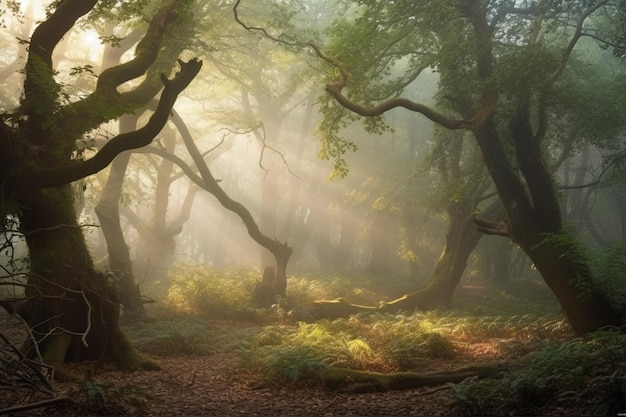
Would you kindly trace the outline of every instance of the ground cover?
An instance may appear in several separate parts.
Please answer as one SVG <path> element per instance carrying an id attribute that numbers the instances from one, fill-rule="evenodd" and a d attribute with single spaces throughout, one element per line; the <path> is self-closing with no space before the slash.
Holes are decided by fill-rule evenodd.
<path id="1" fill-rule="evenodd" d="M 357 302 L 394 298 L 406 283 L 398 282 L 395 289 L 378 285 L 384 280 L 331 277 L 320 279 L 301 277 L 290 282 L 293 299 L 279 300 L 270 310 L 254 309 L 243 296 L 249 288 L 242 274 L 231 273 L 230 278 L 210 276 L 192 283 L 177 280 L 159 302 L 150 307 L 151 321 L 126 323 L 123 328 L 139 349 L 156 358 L 162 367 L 160 371 L 121 373 L 103 362 L 82 363 L 69 367 L 77 380 L 53 383 L 54 398 L 68 398 L 40 407 L 13 411 L 15 415 L 50 416 L 93 415 L 210 416 L 215 415 L 302 416 L 389 415 L 615 415 L 626 410 L 626 337 L 617 329 L 609 329 L 576 339 L 551 296 L 541 284 L 529 281 L 512 283 L 499 289 L 483 283 L 468 283 L 457 291 L 453 310 L 444 312 L 359 315 L 337 320 L 315 320 L 308 308 L 318 297 L 355 297 Z M 437 374 L 489 368 L 489 374 L 471 373 L 460 379 L 413 386 L 371 378 Z M 1 409 L 34 403 L 46 396 L 26 387 L 15 387 L 0 402 Z M 341 369 L 343 380 L 328 383 L 336 371 Z"/>

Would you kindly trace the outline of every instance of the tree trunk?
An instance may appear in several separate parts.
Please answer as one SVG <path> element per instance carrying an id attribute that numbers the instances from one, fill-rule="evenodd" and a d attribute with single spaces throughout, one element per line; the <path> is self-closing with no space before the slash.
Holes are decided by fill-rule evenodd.
<path id="1" fill-rule="evenodd" d="M 213 195 L 223 207 L 233 212 L 243 221 L 250 237 L 271 253 L 274 257 L 276 266 L 272 289 L 275 296 L 286 297 L 287 266 L 293 250 L 286 242 L 282 243 L 276 239 L 272 239 L 262 232 L 249 210 L 242 204 L 232 199 L 221 187 L 210 171 L 184 122 L 176 112 L 172 112 L 172 117 L 192 158 L 198 169 L 200 177 L 192 173 L 187 173 L 196 184 Z M 269 273 L 270 269 L 266 269 L 264 281 L 271 282 Z"/>
<path id="2" fill-rule="evenodd" d="M 126 313 L 136 317 L 145 317 L 146 313 L 141 298 L 139 288 L 135 281 L 130 254 L 121 228 L 119 206 L 125 173 L 130 159 L 131 152 L 126 152 L 117 156 L 111 165 L 110 172 L 98 203 L 95 208 L 95 212 L 100 222 L 101 228 L 107 244 L 108 257 L 110 270 L 119 282 L 120 290 L 120 302 Z M 120 132 L 129 132 L 136 128 L 137 116 L 123 116 L 120 120 Z"/>
<path id="3" fill-rule="evenodd" d="M 410 293 L 390 302 L 381 302 L 378 307 L 354 305 L 342 299 L 316 302 L 315 306 L 318 318 L 338 318 L 361 312 L 383 312 L 394 313 L 400 311 L 410 311 L 419 310 L 424 311 L 449 308 L 454 291 L 461 279 L 469 257 L 483 235 L 477 231 L 473 223 L 475 207 L 473 203 L 469 201 L 457 203 L 451 203 L 448 207 L 449 225 L 444 248 L 426 287 L 418 291 Z M 502 213 L 500 202 L 496 202 L 483 211 L 486 218 L 498 218 Z"/>
<path id="4" fill-rule="evenodd" d="M 582 250 L 571 235 L 562 226 L 558 200 L 550 173 L 544 162 L 538 141 L 532 136 L 527 106 L 522 103 L 511 128 L 517 158 L 527 186 L 527 190 L 509 163 L 492 118 L 488 119 L 474 132 L 486 165 L 497 188 L 507 214 L 506 233 L 497 233 L 508 235 L 526 252 L 545 281 L 557 297 L 570 324 L 578 334 L 584 334 L 608 325 L 621 325 L 622 317 L 615 309 L 614 305 L 595 280 Z"/>
<path id="5" fill-rule="evenodd" d="M 375 274 L 393 273 L 393 258 L 396 253 L 397 244 L 397 240 L 393 238 L 398 234 L 397 229 L 394 234 L 394 226 L 389 212 L 385 210 L 374 210 L 369 235 L 370 258 L 367 268 L 367 272 Z"/>
<path id="6" fill-rule="evenodd" d="M 325 371 L 322 376 L 325 387 L 331 390 L 348 393 L 383 392 L 393 390 L 415 389 L 420 387 L 441 385 L 453 383 L 459 383 L 468 378 L 479 378 L 494 377 L 509 369 L 505 364 L 486 364 L 488 365 L 472 366 L 449 370 L 421 372 L 398 372 L 385 374 L 374 372 L 332 367 Z"/>
<path id="7" fill-rule="evenodd" d="M 29 299 L 28 314 L 22 312 L 32 329 L 45 362 L 57 366 L 69 361 L 80 361 L 107 357 L 114 360 L 121 369 L 130 369 L 141 367 L 155 368 L 156 364 L 140 354 L 133 348 L 120 330 L 118 321 L 119 313 L 117 292 L 104 275 L 96 271 L 85 243 L 81 228 L 77 222 L 70 186 L 31 191 L 22 195 L 20 202 L 24 208 L 20 216 L 20 224 L 28 246 L 31 262 L 31 270 L 27 292 Z"/>

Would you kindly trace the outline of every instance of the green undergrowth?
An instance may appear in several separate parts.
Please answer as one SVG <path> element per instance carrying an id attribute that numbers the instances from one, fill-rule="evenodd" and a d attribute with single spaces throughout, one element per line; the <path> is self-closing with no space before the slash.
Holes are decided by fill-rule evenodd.
<path id="1" fill-rule="evenodd" d="M 504 373 L 501 379 L 474 380 L 469 379 L 452 387 L 455 405 L 461 415 L 549 415 L 551 410 L 557 408 L 564 412 L 568 410 L 576 410 L 576 415 L 618 415 L 626 411 L 626 336 L 619 328 L 591 333 L 585 337 L 550 343 L 521 359 L 514 371 Z"/>
<path id="2" fill-rule="evenodd" d="M 255 333 L 258 328 L 244 327 L 238 327 L 218 322 L 212 323 L 201 317 L 180 313 L 174 314 L 169 311 L 159 312 L 155 319 L 149 321 L 124 324 L 123 329 L 125 333 L 137 348 L 146 353 L 159 356 L 198 355 L 209 355 L 218 353 L 229 352 L 236 348 L 241 340 L 250 337 L 249 333 Z"/>
<path id="3" fill-rule="evenodd" d="M 291 326 L 280 325 L 266 326 L 250 339 L 242 340 L 239 349 L 241 360 L 240 367 L 255 370 L 263 380 L 275 383 L 304 383 L 318 380 L 327 366 L 384 372 L 433 370 L 444 361 L 459 363 L 471 359 L 472 343 L 497 338 L 496 348 L 503 357 L 522 355 L 539 348 L 549 341 L 561 339 L 570 335 L 570 330 L 560 317 L 546 318 L 534 315 L 503 317 L 470 316 L 455 312 L 443 314 L 434 313 L 356 315 L 346 319 L 322 320 L 312 323 L 300 322 Z"/>
<path id="4" fill-rule="evenodd" d="M 362 314 L 335 320 L 314 320 L 309 310 L 315 300 L 343 297 L 353 303 L 375 305 L 416 289 L 421 285 L 403 277 L 345 276 L 331 274 L 293 277 L 288 280 L 288 298 L 279 300 L 270 308 L 255 308 L 251 303 L 254 286 L 261 274 L 257 269 L 214 270 L 188 263 L 171 271 L 169 293 L 151 314 L 155 320 L 125 325 L 125 331 L 136 346 L 147 353 L 166 356 L 182 354 L 209 355 L 217 353 L 233 354 L 239 357 L 237 371 L 244 372 L 263 385 L 319 385 L 324 374 L 331 367 L 383 372 L 439 370 L 483 363 L 505 362 L 512 370 L 495 379 L 469 380 L 450 386 L 456 413 L 468 415 L 534 414 L 545 414 L 549 407 L 567 409 L 573 405 L 589 414 L 604 415 L 625 411 L 626 375 L 626 336 L 615 330 L 600 331 L 581 338 L 575 338 L 552 295 L 542 282 L 512 281 L 498 288 L 473 282 L 466 283 L 456 291 L 452 310 L 427 312 L 401 312 L 397 314 Z"/>
<path id="5" fill-rule="evenodd" d="M 178 265 L 171 270 L 169 276 L 169 287 L 162 303 L 164 307 L 173 311 L 228 320 L 245 320 L 258 323 L 272 322 L 276 320 L 301 321 L 313 320 L 311 313 L 314 301 L 342 297 L 354 303 L 376 305 L 382 300 L 394 299 L 415 288 L 415 281 L 403 276 L 391 277 L 330 274 L 322 274 L 314 276 L 295 276 L 288 279 L 287 289 L 288 295 L 285 299 L 278 299 L 272 308 L 256 308 L 252 303 L 254 288 L 261 276 L 261 271 L 254 268 L 235 268 L 213 269 L 206 266 L 190 263 Z"/>
<path id="6" fill-rule="evenodd" d="M 147 353 L 164 356 L 182 354 L 209 355 L 217 353 L 235 354 L 238 358 L 238 371 L 245 372 L 264 385 L 319 385 L 326 370 L 332 367 L 384 372 L 440 370 L 442 366 L 461 367 L 471 363 L 500 362 L 510 363 L 514 372 L 504 373 L 500 379 L 467 380 L 452 387 L 455 406 L 463 413 L 473 415 L 518 407 L 536 410 L 551 399 L 584 402 L 594 384 L 605 384 L 614 397 L 607 404 L 618 404 L 623 380 L 620 374 L 612 375 L 626 358 L 623 350 L 626 342 L 620 334 L 613 332 L 600 332 L 581 339 L 575 339 L 553 298 L 542 284 L 534 282 L 510 282 L 507 286 L 498 288 L 469 283 L 458 290 L 453 303 L 454 308 L 446 312 L 405 312 L 397 314 L 363 314 L 335 320 L 312 320 L 307 311 L 315 300 L 342 297 L 355 303 L 375 305 L 381 300 L 391 300 L 412 289 L 408 279 L 395 278 L 328 275 L 292 277 L 288 280 L 288 299 L 278 299 L 272 308 L 261 309 L 251 306 L 251 295 L 261 271 L 250 269 L 211 270 L 197 265 L 181 265 L 171 273 L 171 284 L 165 303 L 160 303 L 154 321 L 126 325 L 125 330 L 134 344 Z M 480 354 L 480 347 L 488 350 L 488 354 Z"/>
<path id="7" fill-rule="evenodd" d="M 173 310 L 200 315 L 210 316 L 228 319 L 244 319 L 251 315 L 249 304 L 255 281 L 260 274 L 257 270 L 250 268 L 213 269 L 203 265 L 189 263 L 179 265 L 172 269 L 169 274 L 170 287 L 164 304 Z"/>

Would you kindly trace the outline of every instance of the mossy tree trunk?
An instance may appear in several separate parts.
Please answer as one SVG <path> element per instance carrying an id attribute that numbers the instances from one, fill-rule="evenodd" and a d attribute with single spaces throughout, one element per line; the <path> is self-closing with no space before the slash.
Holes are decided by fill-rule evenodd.
<path id="1" fill-rule="evenodd" d="M 21 311 L 32 327 L 44 358 L 50 363 L 59 364 L 67 361 L 112 357 L 121 368 L 130 369 L 138 366 L 151 367 L 155 365 L 137 353 L 123 335 L 119 326 L 119 291 L 115 282 L 108 281 L 105 275 L 96 271 L 85 243 L 81 228 L 77 221 L 72 190 L 69 185 L 61 185 L 69 178 L 82 178 L 103 168 L 110 163 L 115 156 L 133 146 L 141 146 L 150 142 L 166 121 L 177 94 L 187 86 L 200 69 L 200 63 L 195 60 L 183 65 L 181 73 L 173 81 L 167 81 L 158 109 L 146 126 L 123 140 L 115 140 L 124 136 L 117 136 L 92 159 L 56 169 L 36 170 L 21 176 L 16 176 L 18 193 L 16 201 L 22 208 L 19 214 L 20 225 L 28 246 L 31 264 L 27 294 L 29 298 L 27 307 Z"/>
<path id="2" fill-rule="evenodd" d="M 513 110 L 507 118 L 508 124 L 503 130 L 495 118 L 498 100 L 498 92 L 493 79 L 495 75 L 493 45 L 491 38 L 493 30 L 489 25 L 486 6 L 478 5 L 467 8 L 466 13 L 472 25 L 476 46 L 477 77 L 483 84 L 479 106 L 485 116 L 472 129 L 487 168 L 496 187 L 507 214 L 506 230 L 501 234 L 509 237 L 526 252 L 545 281 L 557 297 L 570 324 L 578 334 L 584 334 L 608 325 L 621 325 L 623 318 L 614 304 L 595 279 L 583 250 L 562 224 L 561 209 L 551 172 L 545 159 L 542 147 L 547 128 L 548 110 L 545 101 L 551 86 L 563 71 L 578 38 L 576 34 L 563 52 L 563 59 L 538 86 L 530 81 L 531 74 L 524 72 L 518 79 L 519 90 L 511 103 Z M 602 5 L 592 5 L 581 14 L 579 32 L 585 19 Z M 511 141 L 514 154 L 507 153 L 501 135 L 506 135 Z M 530 47 L 537 47 L 536 39 L 531 36 L 529 40 Z"/>
<path id="3" fill-rule="evenodd" d="M 498 377 L 509 368 L 504 364 L 484 364 L 479 366 L 471 366 L 450 370 L 419 372 L 396 372 L 387 374 L 343 368 L 330 368 L 322 374 L 323 384 L 330 390 L 348 393 L 358 393 L 381 392 L 393 390 L 401 390 L 455 383 L 459 383 L 468 378 L 481 378 Z"/>
<path id="4" fill-rule="evenodd" d="M 32 287 L 27 288 L 28 303 L 23 312 L 32 328 L 36 341 L 46 363 L 58 366 L 64 362 L 112 358 L 120 368 L 155 367 L 154 363 L 141 355 L 131 346 L 119 328 L 119 294 L 115 282 L 109 281 L 105 275 L 95 270 L 92 260 L 85 243 L 82 230 L 76 220 L 71 187 L 63 187 L 34 190 L 23 195 L 20 201 L 25 207 L 20 218 L 21 227 L 30 253 L 31 267 L 29 282 Z"/>
<path id="5" fill-rule="evenodd" d="M 507 213 L 507 222 L 500 225 L 482 225 L 481 230 L 487 233 L 509 237 L 527 254 L 559 301 L 569 322 L 578 334 L 584 334 L 608 325 L 621 325 L 622 317 L 612 301 L 595 279 L 584 252 L 570 232 L 563 227 L 558 199 L 551 175 L 543 159 L 538 141 L 531 131 L 528 102 L 521 101 L 517 115 L 511 127 L 516 146 L 516 154 L 527 185 L 530 189 L 530 195 L 515 171 L 509 164 L 492 119 L 486 121 L 475 133 L 488 168 L 497 187 Z"/>
<path id="6" fill-rule="evenodd" d="M 76 216 L 70 183 L 105 169 L 119 153 L 148 145 L 166 122 L 179 93 L 187 87 L 202 67 L 199 61 L 180 62 L 180 71 L 171 79 L 159 75 L 162 70 L 170 71 L 177 50 L 163 45 L 162 40 L 178 17 L 176 0 L 169 1 L 156 12 L 136 50 L 134 58 L 120 65 L 104 69 L 99 76 L 97 86 L 91 94 L 64 105 L 58 101 L 63 89 L 54 80 L 52 51 L 77 21 L 95 6 L 96 0 L 66 0 L 57 4 L 55 9 L 32 33 L 26 66 L 23 99 L 11 118 L 3 118 L 0 130 L 0 152 L 1 158 L 0 181 L 3 212 L 17 216 L 29 250 L 30 270 L 26 292 L 28 300 L 19 312 L 30 324 L 44 359 L 55 366 L 66 361 L 105 358 L 111 358 L 122 368 L 153 367 L 154 363 L 138 354 L 121 332 L 119 324 L 119 295 L 116 284 L 95 269 Z M 113 137 L 91 158 L 83 160 L 75 159 L 76 142 L 85 134 L 101 124 L 129 112 L 131 108 L 147 103 L 162 89 L 158 105 L 148 122 L 142 128 Z M 133 89 L 123 93 L 116 91 L 119 85 L 143 75 L 147 76 Z M 153 66 L 158 57 L 169 62 L 159 69 Z"/>

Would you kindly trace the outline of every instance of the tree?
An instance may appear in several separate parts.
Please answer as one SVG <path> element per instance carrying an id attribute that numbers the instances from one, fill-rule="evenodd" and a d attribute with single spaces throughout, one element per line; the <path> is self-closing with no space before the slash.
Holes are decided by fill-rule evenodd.
<path id="1" fill-rule="evenodd" d="M 434 66 L 444 73 L 449 64 L 464 69 L 464 77 L 440 80 L 442 87 L 452 105 L 461 100 L 465 110 L 459 119 L 452 119 L 433 109 L 402 98 L 393 98 L 373 106 L 363 106 L 345 94 L 346 87 L 351 92 L 351 77 L 344 66 L 340 81 L 327 86 L 327 91 L 342 105 L 363 116 L 376 116 L 393 107 L 400 106 L 425 115 L 438 124 L 449 129 L 467 129 L 472 132 L 507 214 L 507 222 L 500 229 L 481 223 L 480 231 L 508 236 L 526 252 L 558 299 L 571 325 L 580 335 L 607 325 L 620 325 L 623 317 L 594 277 L 581 249 L 563 226 L 556 188 L 547 165 L 542 143 L 548 130 L 548 99 L 554 86 L 570 61 L 571 54 L 584 31 L 588 17 L 601 8 L 611 8 L 607 2 L 555 4 L 543 2 L 519 8 L 506 1 L 490 4 L 474 1 L 459 3 L 452 2 L 441 8 L 450 16 L 432 15 L 442 11 L 395 8 L 380 9 L 380 5 L 363 1 L 366 7 L 358 22 L 371 26 L 375 16 L 385 16 L 375 24 L 385 27 L 387 23 L 396 22 L 401 13 L 407 19 L 412 18 L 420 28 L 409 32 L 417 36 L 429 34 L 443 39 L 440 50 L 436 51 Z M 439 28 L 432 27 L 433 21 L 425 22 L 423 16 L 438 17 Z M 565 19 L 567 26 L 560 26 L 559 19 Z M 397 36 L 406 27 L 392 32 Z M 554 33 L 549 25 L 557 25 Z"/>
<path id="2" fill-rule="evenodd" d="M 139 366 L 155 366 L 152 362 L 143 357 L 132 347 L 119 328 L 118 293 L 113 282 L 95 269 L 74 210 L 74 198 L 70 183 L 95 173 L 104 168 L 121 152 L 147 145 L 161 130 L 179 93 L 186 88 L 200 70 L 202 63 L 194 59 L 187 62 L 178 61 L 180 69 L 171 79 L 161 73 L 170 73 L 179 49 L 167 47 L 164 39 L 185 33 L 179 31 L 188 27 L 184 22 L 190 2 L 174 0 L 165 1 L 154 11 L 144 35 L 136 46 L 134 58 L 103 70 L 99 75 L 94 89 L 89 94 L 64 101 L 65 91 L 55 77 L 52 52 L 83 16 L 92 11 L 113 10 L 113 3 L 93 0 L 67 0 L 55 4 L 46 19 L 37 26 L 30 39 L 21 101 L 15 109 L 2 115 L 0 127 L 0 182 L 2 186 L 2 218 L 12 215 L 17 217 L 29 251 L 30 267 L 24 302 L 19 307 L 19 312 L 31 325 L 44 360 L 55 366 L 64 362 L 107 357 L 112 358 L 121 368 L 130 369 Z M 77 141 L 88 138 L 92 129 L 144 105 L 157 94 L 162 89 L 157 108 L 144 126 L 136 130 L 116 136 L 91 157 L 79 158 L 76 152 Z M 137 83 L 123 91 L 117 90 L 121 85 L 137 78 Z M 122 7 L 119 12 L 129 11 Z"/>
<path id="3" fill-rule="evenodd" d="M 383 114 L 393 108 L 399 107 L 421 114 L 444 128 L 471 131 L 506 212 L 506 223 L 479 222 L 479 231 L 509 237 L 525 251 L 559 301 L 568 320 L 577 333 L 582 334 L 607 325 L 622 324 L 622 313 L 594 277 L 582 247 L 573 238 L 563 223 L 556 186 L 546 160 L 545 139 L 550 129 L 550 97 L 566 68 L 575 64 L 571 57 L 582 36 L 593 35 L 594 22 L 589 18 L 601 10 L 605 16 L 623 15 L 623 4 L 614 5 L 607 1 L 579 2 L 560 2 L 544 1 L 518 4 L 508 1 L 384 2 L 361 0 L 334 25 L 338 29 L 330 34 L 331 42 L 324 49 L 310 42 L 298 42 L 310 47 L 336 71 L 325 88 L 337 105 L 369 120 L 369 124 L 375 129 Z M 461 114 L 451 117 L 438 109 L 401 96 L 404 87 L 420 80 L 419 75 L 429 67 L 440 72 L 440 96 Z M 349 142 L 330 130 L 324 139 L 342 168 L 341 153 L 349 148 Z M 605 45 L 602 38 L 593 37 Z"/>

